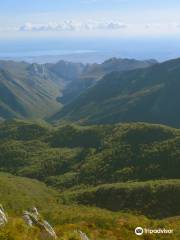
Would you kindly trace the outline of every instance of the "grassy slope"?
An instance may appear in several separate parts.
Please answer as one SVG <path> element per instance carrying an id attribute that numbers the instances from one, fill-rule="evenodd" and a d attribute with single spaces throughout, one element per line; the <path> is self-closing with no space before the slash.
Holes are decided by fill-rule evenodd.
<path id="1" fill-rule="evenodd" d="M 43 183 L 39 182 L 40 181 L 15 176 L 5 173 L 0 172 L 0 196 L 1 202 L 6 209 L 12 213 L 17 214 L 21 214 L 23 210 L 27 210 L 26 209 L 31 207 L 36 206 L 43 210 L 45 210 L 48 204 L 49 205 L 53 207 L 56 206 L 57 202 L 57 192 L 49 188 Z"/>
<path id="2" fill-rule="evenodd" d="M 74 231 L 79 229 L 84 231 L 91 239 L 102 240 L 121 240 L 138 239 L 133 232 L 138 223 L 143 227 L 149 226 L 153 228 L 164 227 L 172 228 L 175 230 L 175 234 L 166 238 L 162 237 L 158 239 L 178 239 L 179 218 L 168 219 L 161 221 L 153 221 L 141 216 L 135 216 L 125 213 L 113 213 L 109 211 L 103 210 L 97 208 L 72 205 L 65 206 L 57 202 L 57 192 L 47 187 L 42 183 L 35 180 L 31 180 L 26 178 L 16 177 L 9 174 L 0 173 L 0 198 L 6 209 L 9 214 L 9 223 L 5 228 L 1 227 L 0 236 L 0 240 L 20 240 L 25 239 L 30 240 L 38 238 L 38 229 L 28 229 L 22 220 L 21 215 L 23 210 L 33 206 L 38 206 L 42 213 L 55 228 L 59 238 L 59 240 L 80 240 L 78 236 Z M 151 236 L 147 239 L 155 239 L 155 237 Z"/>
<path id="3" fill-rule="evenodd" d="M 129 214 L 122 214 L 112 215 L 112 213 L 96 209 L 90 208 L 82 208 L 84 207 L 78 209 L 65 212 L 65 218 L 63 214 L 61 218 L 65 223 L 55 224 L 55 229 L 58 235 L 58 240 L 81 240 L 75 231 L 80 229 L 85 232 L 91 240 L 136 240 L 140 239 L 147 240 L 179 240 L 180 234 L 179 230 L 180 228 L 180 218 L 173 218 L 167 219 L 160 221 L 153 221 L 146 218 L 142 216 L 133 216 Z M 0 237 L 1 240 L 20 240 L 24 239 L 29 240 L 38 240 L 38 230 L 34 228 L 35 229 L 28 229 L 19 217 L 16 218 L 10 219 L 10 221 L 6 228 L 1 228 Z M 143 236 L 139 237 L 134 234 L 134 230 L 138 225 L 144 228 L 155 229 L 163 228 L 168 229 L 174 229 L 174 234 L 167 235 L 163 234 L 156 234 L 148 235 L 144 234 Z"/>
<path id="4" fill-rule="evenodd" d="M 55 99 L 60 96 L 61 84 L 60 78 L 59 78 L 45 68 L 45 66 L 41 65 L 21 63 L 9 62 L 0 62 L 0 117 L 7 119 L 15 117 L 34 118 L 43 118 L 49 116 L 59 110 L 61 106 Z"/>

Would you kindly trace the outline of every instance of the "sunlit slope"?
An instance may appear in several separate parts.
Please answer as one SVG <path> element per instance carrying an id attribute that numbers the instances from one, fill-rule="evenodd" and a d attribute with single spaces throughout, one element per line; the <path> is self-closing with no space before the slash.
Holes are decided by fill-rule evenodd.
<path id="1" fill-rule="evenodd" d="M 0 200 L 3 205 L 8 212 L 22 214 L 22 211 L 32 207 L 36 206 L 43 210 L 44 211 L 47 207 L 48 205 L 52 207 L 57 206 L 57 192 L 49 188 L 43 183 L 39 182 L 40 181 L 15 176 L 5 173 L 0 172 Z"/>
<path id="2" fill-rule="evenodd" d="M 60 96 L 61 92 L 61 86 L 59 78 L 49 71 L 42 65 L 31 64 L 8 62 L 2 67 L 0 61 L 0 117 L 5 119 L 16 118 L 42 118 L 46 116 L 50 115 L 60 109 L 61 105 L 55 99 Z"/>

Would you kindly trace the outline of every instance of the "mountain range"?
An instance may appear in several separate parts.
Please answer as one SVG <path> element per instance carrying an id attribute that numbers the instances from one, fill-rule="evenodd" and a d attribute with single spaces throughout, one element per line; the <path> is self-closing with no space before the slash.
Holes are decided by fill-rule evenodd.
<path id="1" fill-rule="evenodd" d="M 93 124 L 108 124 L 120 122 L 135 122 L 142 121 L 140 122 L 160 123 L 177 127 L 180 127 L 180 110 L 179 105 L 180 99 L 179 95 L 180 87 L 180 59 L 177 59 L 169 61 L 155 64 L 147 68 L 131 70 L 132 71 L 118 72 L 112 72 L 104 77 L 93 86 L 82 93 L 81 95 L 71 102 L 63 107 L 61 111 L 53 116 L 53 120 L 62 120 Z"/>
<path id="2" fill-rule="evenodd" d="M 108 124 L 122 122 L 144 122 L 165 124 L 176 127 L 180 127 L 180 111 L 178 106 L 179 98 L 180 83 L 179 79 L 180 73 L 180 59 L 170 60 L 162 63 L 158 63 L 154 60 L 140 61 L 132 59 L 118 59 L 114 58 L 108 60 L 101 64 L 87 64 L 75 63 L 60 61 L 55 64 L 31 64 L 24 62 L 0 61 L 0 119 L 7 119 L 19 118 L 28 119 L 44 119 L 55 122 L 60 121 L 78 122 L 84 124 Z"/>
<path id="3" fill-rule="evenodd" d="M 55 64 L 37 64 L 35 63 L 31 64 L 24 62 L 0 61 L 0 118 L 4 119 L 21 118 L 43 119 L 49 117 L 59 111 L 65 104 L 70 102 L 78 96 L 85 90 L 93 85 L 103 76 L 112 71 L 117 70 L 121 71 L 138 68 L 143 68 L 154 64 L 154 60 L 142 61 L 123 59 L 111 59 L 101 64 L 86 65 L 79 63 L 75 63 L 60 61 Z"/>

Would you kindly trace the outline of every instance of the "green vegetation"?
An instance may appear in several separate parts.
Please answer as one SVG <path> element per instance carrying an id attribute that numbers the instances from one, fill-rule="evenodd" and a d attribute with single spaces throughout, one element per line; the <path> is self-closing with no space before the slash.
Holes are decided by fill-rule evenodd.
<path id="1" fill-rule="evenodd" d="M 10 174 L 0 172 L 0 200 L 6 210 L 12 214 L 22 214 L 22 211 L 32 207 L 37 206 L 42 210 L 46 209 L 49 204 L 53 208 L 58 205 L 57 204 L 58 195 L 56 191 L 49 188 L 43 183 L 40 182 L 36 180 L 14 176 Z"/>
<path id="2" fill-rule="evenodd" d="M 154 229 L 163 228 L 175 230 L 173 235 L 158 235 L 158 239 L 180 239 L 180 221 L 179 217 L 180 213 L 179 201 L 180 197 L 180 130 L 162 125 L 143 123 L 139 121 L 157 122 L 179 127 L 180 117 L 178 108 L 179 96 L 179 59 L 158 64 L 153 61 L 144 61 L 111 59 L 101 64 L 88 65 L 60 62 L 56 64 L 47 64 L 43 65 L 0 61 L 0 201 L 10 216 L 8 225 L 4 227 L 0 226 L 0 240 L 38 240 L 39 230 L 35 228 L 29 229 L 22 220 L 22 211 L 35 206 L 39 209 L 43 216 L 54 226 L 60 240 L 80 240 L 76 230 L 82 230 L 93 240 L 119 240 L 140 239 L 134 233 L 134 229 L 138 226 Z M 61 109 L 61 103 L 65 104 L 63 110 L 54 116 L 53 120 L 61 119 L 62 124 L 51 125 L 43 121 L 17 120 L 3 121 L 3 119 L 21 118 L 46 119 Z M 71 121 L 94 124 L 100 124 L 104 123 L 107 125 L 87 125 L 67 124 L 66 120 Z M 157 235 L 144 235 L 140 238 L 147 240 L 157 240 Z M 131 122 L 135 123 L 113 124 L 117 122 Z M 97 81 L 105 75 L 102 81 Z M 128 72 L 123 70 L 133 70 Z"/>
<path id="3" fill-rule="evenodd" d="M 60 78 L 55 75 L 50 71 L 42 65 L 35 64 L 21 63 L 17 63 L 9 61 L 0 61 L 0 117 L 5 119 L 22 118 L 33 118 L 40 119 L 44 118 L 53 114 L 60 109 L 61 105 L 55 100 L 61 93 L 62 88 L 60 82 L 61 82 Z"/>
<path id="4" fill-rule="evenodd" d="M 100 185 L 97 187 L 91 188 L 72 191 L 67 191 L 62 194 L 65 203 L 77 202 L 79 204 L 94 205 L 99 207 L 108 209 L 114 211 L 133 211 L 139 214 L 143 214 L 152 217 L 159 218 L 171 216 L 180 215 L 179 201 L 180 197 L 180 180 L 157 180 L 159 181 L 138 182 L 116 183 L 112 184 Z"/>
<path id="5" fill-rule="evenodd" d="M 0 123 L 0 165 L 1 171 L 6 171 L 18 175 L 40 179 L 51 185 L 58 187 L 60 189 L 77 185 L 94 185 L 109 183 L 113 183 L 132 180 L 136 181 L 140 181 L 156 179 L 179 179 L 179 160 L 180 152 L 179 148 L 180 140 L 180 131 L 175 129 L 159 125 L 143 124 L 145 123 L 84 127 L 69 125 L 59 127 L 50 127 L 47 125 L 28 122 L 17 121 Z"/>
<path id="6" fill-rule="evenodd" d="M 115 184 L 113 188 L 117 189 L 116 183 L 122 182 L 126 182 L 127 189 L 127 194 L 131 200 L 131 196 L 141 193 L 142 187 L 148 196 L 155 196 L 156 201 L 162 201 L 163 196 L 170 196 L 166 199 L 168 203 L 173 201 L 170 192 L 176 190 L 174 196 L 174 202 L 179 198 L 179 183 L 173 180 L 170 186 L 167 181 L 162 182 L 160 180 L 179 179 L 180 175 L 179 171 L 180 165 L 180 131 L 176 129 L 171 128 L 160 125 L 153 125 L 142 123 L 94 126 L 84 127 L 72 125 L 66 125 L 58 127 L 53 127 L 44 124 L 18 121 L 0 123 L 0 171 L 9 172 L 16 175 L 38 179 L 55 188 L 62 192 L 63 191 L 69 189 L 73 191 L 80 189 L 85 190 L 89 187 L 95 187 L 104 184 Z M 149 180 L 159 180 L 155 184 L 155 188 L 150 188 L 148 184 L 144 186 L 138 182 L 146 181 Z M 172 216 L 179 211 L 177 204 L 177 209 L 160 213 L 162 217 L 167 216 Z M 128 191 L 131 185 L 128 181 L 136 181 L 137 184 L 133 191 Z M 143 214 L 152 215 L 151 209 L 147 207 L 146 211 L 142 210 Z M 114 195 L 111 205 L 117 210 L 123 210 L 123 205 L 116 208 L 113 201 Z M 157 205 L 154 217 L 160 216 Z M 107 185 L 105 193 L 110 194 L 110 189 Z M 161 193 L 161 183 L 164 187 L 165 191 Z M 131 210 L 140 210 L 136 206 Z M 101 186 L 97 193 L 101 192 Z M 142 202 L 146 203 L 142 196 Z M 116 195 L 116 190 L 112 193 Z M 107 206 L 100 203 L 103 207 Z M 131 209 L 130 204 L 127 208 Z M 96 202 L 96 196 L 93 201 Z M 107 208 L 112 208 L 108 205 Z"/>
<path id="7" fill-rule="evenodd" d="M 17 118 L 30 119 L 46 119 L 53 115 L 61 109 L 62 105 L 70 102 L 91 86 L 98 80 L 105 75 L 115 70 L 121 71 L 147 67 L 156 63 L 156 61 L 142 61 L 126 59 L 111 59 L 101 64 L 89 64 L 85 65 L 80 63 L 76 63 L 61 61 L 54 64 L 35 64 L 37 63 L 30 64 L 25 62 L 3 61 L 0 60 L 0 119 L 12 119 Z"/>
<path id="8" fill-rule="evenodd" d="M 80 240 L 79 237 L 75 231 L 80 229 L 85 232 L 91 239 L 102 240 L 110 240 L 139 239 L 134 235 L 134 230 L 137 226 L 137 224 L 143 227 L 147 226 L 152 229 L 165 227 L 171 229 L 171 228 L 175 230 L 175 234 L 168 236 L 160 236 L 160 239 L 178 239 L 180 235 L 178 231 L 180 222 L 176 217 L 163 220 L 151 220 L 143 216 L 139 216 L 121 212 L 115 213 L 105 210 L 103 210 L 93 207 L 78 206 L 73 204 L 69 205 L 62 205 L 59 200 L 59 193 L 56 191 L 35 180 L 31 180 L 26 178 L 18 177 L 8 174 L 0 173 L 0 198 L 5 207 L 9 216 L 9 224 L 5 227 L 0 226 L 0 239 L 5 240 L 15 240 L 28 239 L 26 240 L 38 239 L 38 233 L 40 231 L 36 228 L 29 229 L 22 220 L 22 211 L 34 206 L 38 207 L 45 218 L 54 226 L 60 240 Z M 151 235 L 148 239 L 156 240 L 155 236 Z M 146 239 L 145 235 L 142 239 Z"/>
<path id="9" fill-rule="evenodd" d="M 0 199 L 11 217 L 8 226 L 1 228 L 0 239 L 5 240 L 35 239 L 38 234 L 38 229 L 28 230 L 21 218 L 22 211 L 33 206 L 37 206 L 48 221 L 55 227 L 60 240 L 79 240 L 79 237 L 75 231 L 79 229 L 87 233 L 91 240 L 115 240 L 138 239 L 134 233 L 135 227 L 140 226 L 154 229 L 159 228 L 173 228 L 176 234 L 170 235 L 158 235 L 159 239 L 179 239 L 179 221 L 180 177 L 179 169 L 180 165 L 180 130 L 160 125 L 141 123 L 89 126 L 69 125 L 54 126 L 43 123 L 15 120 L 0 122 L 0 172 Z M 142 239 L 156 240 L 156 235 L 144 235 Z"/>
<path id="10" fill-rule="evenodd" d="M 108 124 L 122 122 L 136 122 L 140 121 L 154 123 L 160 123 L 176 127 L 180 127 L 180 113 L 178 104 L 180 100 L 179 95 L 180 85 L 179 81 L 180 67 L 179 68 L 180 59 L 176 59 L 159 64 L 156 64 L 148 68 L 140 69 L 121 73 L 115 72 L 107 75 L 93 87 L 89 88 L 78 97 L 65 106 L 60 112 L 55 114 L 51 120 L 60 121 L 58 120 L 65 121 L 65 120 L 87 124 Z"/>
<path id="11" fill-rule="evenodd" d="M 115 214 L 107 211 L 97 209 L 95 208 L 76 207 L 72 208 L 62 208 L 60 212 L 55 213 L 55 217 L 54 224 L 56 232 L 58 236 L 58 240 L 81 240 L 76 232 L 79 229 L 83 230 L 87 234 L 90 239 L 103 240 L 127 240 L 131 239 L 133 240 L 137 240 L 140 238 L 134 234 L 134 231 L 137 226 L 147 227 L 151 229 L 157 229 L 161 228 L 172 229 L 174 230 L 174 234 L 161 234 L 163 235 L 158 234 L 158 237 L 156 234 L 148 235 L 144 234 L 140 239 L 147 240 L 178 240 L 180 236 L 179 230 L 180 226 L 180 222 L 179 218 L 171 218 L 159 221 L 154 221 L 150 220 L 145 217 L 122 213 Z M 39 230 L 35 228 L 30 229 L 25 225 L 20 217 L 15 217 L 10 219 L 9 224 L 5 228 L 1 227 L 0 236 L 0 240 L 20 240 L 24 239 L 29 240 L 38 240 L 38 236 Z M 58 223 L 57 225 L 56 220 Z"/>

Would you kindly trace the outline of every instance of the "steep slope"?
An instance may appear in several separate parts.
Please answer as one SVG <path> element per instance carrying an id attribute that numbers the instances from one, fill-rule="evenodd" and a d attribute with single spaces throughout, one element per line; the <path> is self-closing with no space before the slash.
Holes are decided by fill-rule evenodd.
<path id="1" fill-rule="evenodd" d="M 62 60 L 54 64 L 45 64 L 46 68 L 50 69 L 49 70 L 63 79 L 66 79 L 66 81 L 74 81 L 80 78 L 81 75 L 84 70 L 85 66 L 85 65 L 81 63 L 77 63 L 67 62 Z"/>
<path id="2" fill-rule="evenodd" d="M 130 225 L 134 228 L 138 219 L 144 225 L 151 222 L 145 217 L 140 216 L 138 217 L 129 214 L 119 213 L 117 214 L 109 211 L 91 207 L 80 206 L 72 204 L 68 206 L 60 204 L 58 199 L 59 195 L 58 193 L 39 181 L 15 176 L 5 173 L 0 173 L 0 198 L 8 216 L 9 223 L 5 227 L 1 226 L 0 237 L 3 240 L 16 240 L 27 239 L 25 240 L 39 239 L 38 235 L 40 230 L 36 227 L 30 228 L 24 222 L 22 218 L 22 214 L 24 210 L 30 209 L 35 206 L 36 206 L 42 215 L 55 229 L 59 240 L 70 240 L 74 239 L 81 240 L 80 236 L 77 232 L 78 229 L 86 233 L 92 239 L 100 240 L 104 239 L 108 240 L 109 239 L 118 240 L 117 235 L 122 234 L 123 238 L 128 240 L 130 236 L 134 235 L 134 231 L 128 230 Z M 174 228 L 178 228 L 177 219 L 172 220 L 156 221 L 152 224 L 160 224 L 164 226 L 168 223 L 172 225 Z M 124 222 L 125 224 L 128 218 L 128 226 L 120 227 L 119 222 Z M 127 233 L 128 231 L 128 236 L 126 239 Z"/>
<path id="3" fill-rule="evenodd" d="M 119 71 L 119 72 L 131 70 L 140 68 L 144 68 L 148 67 L 157 63 L 157 61 L 155 60 L 144 60 L 128 59 L 112 58 L 107 60 L 100 64 L 95 63 L 93 64 L 87 64 L 68 62 L 62 60 L 58 62 L 55 64 L 50 64 L 48 63 L 43 65 L 47 68 L 52 72 L 64 79 L 68 81 L 73 81 L 81 79 L 91 79 L 98 80 L 102 78 L 105 75 L 111 72 L 115 71 Z"/>
<path id="4" fill-rule="evenodd" d="M 168 124 L 173 126 L 180 127 L 180 110 L 178 104 L 180 100 L 179 94 L 180 88 L 180 58 L 160 64 L 157 64 L 149 68 L 133 70 L 128 72 L 120 73 L 115 72 L 104 77 L 102 81 L 98 82 L 95 86 L 89 89 L 71 103 L 64 107 L 62 111 L 53 116 L 55 120 L 62 119 L 64 120 L 79 121 L 87 123 L 108 123 L 123 122 L 142 121 L 147 122 Z"/>
<path id="5" fill-rule="evenodd" d="M 55 100 L 61 93 L 62 86 L 60 78 L 59 78 L 52 73 L 47 70 L 43 65 L 32 64 L 32 65 L 24 63 L 4 62 L 0 61 L 0 117 L 5 119 L 17 117 L 30 118 L 42 118 L 51 114 L 59 109 L 61 105 Z"/>
<path id="6" fill-rule="evenodd" d="M 146 68 L 152 65 L 157 64 L 157 61 L 155 60 L 145 60 L 127 59 L 116 58 L 112 58 L 105 61 L 101 64 L 91 64 L 87 65 L 82 74 L 81 78 L 94 79 L 98 80 L 102 78 L 104 76 L 111 72 L 118 71 L 116 72 L 121 72 L 128 71 L 136 69 Z"/>
<path id="7" fill-rule="evenodd" d="M 72 63 L 68 63 L 61 61 L 55 65 L 52 66 L 51 70 L 55 71 L 56 74 L 60 74 L 61 77 L 67 77 L 65 78 L 71 80 L 63 92 L 63 96 L 59 99 L 63 104 L 67 104 L 67 103 L 72 101 L 84 91 L 95 84 L 98 81 L 107 74 L 112 72 L 115 71 L 121 72 L 140 68 L 144 68 L 148 67 L 157 63 L 155 60 L 147 60 L 141 61 L 133 59 L 125 59 L 111 58 L 113 59 L 109 59 L 101 64 L 89 64 L 85 65 Z"/>
<path id="8" fill-rule="evenodd" d="M 0 194 L 1 204 L 7 209 L 13 213 L 22 214 L 22 211 L 28 208 L 34 207 L 35 206 L 39 207 L 44 210 L 46 209 L 46 205 L 47 203 L 53 207 L 57 206 L 57 202 L 58 194 L 56 191 L 49 188 L 44 184 L 36 180 L 34 180 L 26 178 L 14 176 L 6 173 L 0 172 Z"/>

